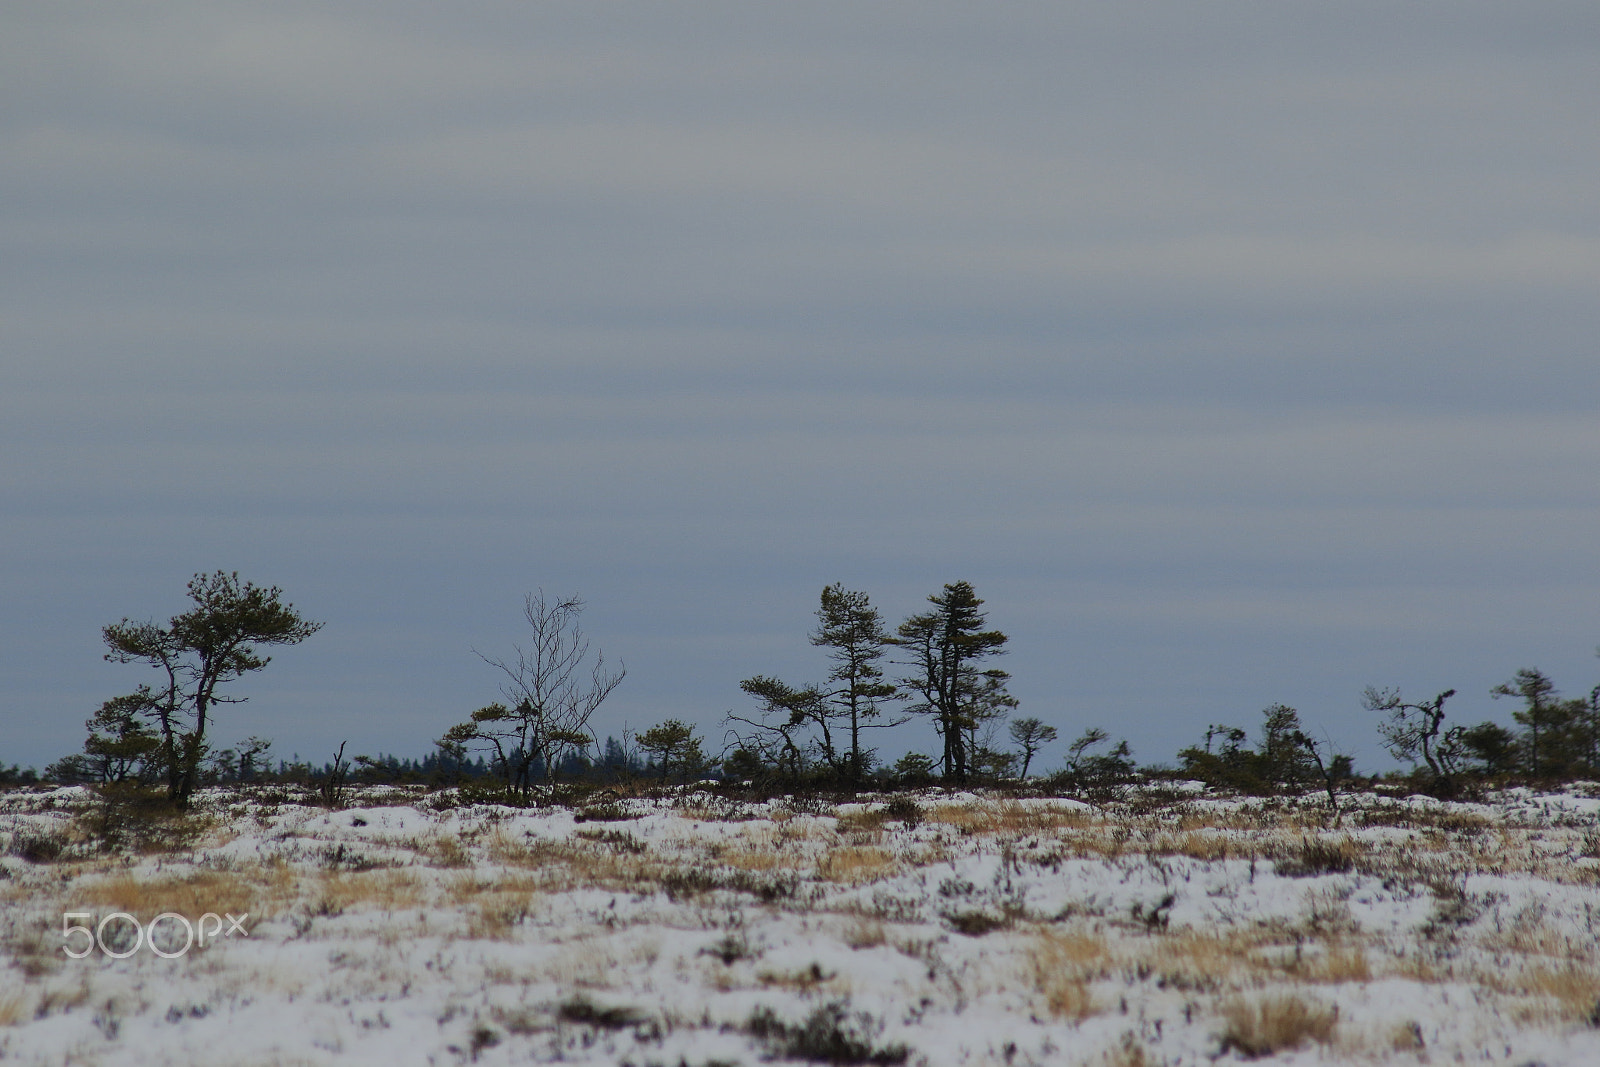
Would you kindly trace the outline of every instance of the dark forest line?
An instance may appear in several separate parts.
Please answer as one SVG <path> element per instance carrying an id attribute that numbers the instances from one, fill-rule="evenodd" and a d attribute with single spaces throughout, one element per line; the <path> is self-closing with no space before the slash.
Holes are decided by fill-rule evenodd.
<path id="1" fill-rule="evenodd" d="M 500 697 L 444 731 L 432 752 L 419 756 L 337 754 L 325 761 L 271 759 L 271 743 L 256 736 L 228 747 L 215 744 L 217 712 L 241 701 L 230 685 L 268 665 L 263 647 L 298 644 L 321 627 L 300 615 L 276 587 L 260 587 L 221 571 L 189 582 L 190 610 L 162 624 L 124 619 L 103 629 L 107 661 L 151 666 L 158 681 L 106 701 L 88 721 L 85 747 L 39 771 L 0 764 L 0 785 L 87 784 L 162 792 L 180 807 L 202 786 L 256 783 L 314 786 L 334 792 L 355 783 L 462 787 L 527 802 L 557 784 L 677 783 L 710 779 L 768 790 L 880 790 L 922 786 L 1031 785 L 1063 791 L 1100 792 L 1139 782 L 1198 780 L 1211 787 L 1255 794 L 1325 790 L 1330 798 L 1374 779 L 1358 775 L 1351 759 L 1308 730 L 1296 709 L 1279 703 L 1263 710 L 1256 732 L 1218 723 L 1177 753 L 1174 764 L 1139 765 L 1128 744 L 1093 726 L 1068 743 L 1059 764 L 1045 754 L 1061 739 L 1057 726 L 1020 712 L 999 661 L 1010 638 L 992 627 L 971 583 L 954 581 L 927 598 L 928 608 L 890 629 L 866 593 L 833 584 L 823 589 L 809 641 L 822 652 L 823 678 L 797 685 L 759 672 L 739 683 L 751 704 L 727 714 L 714 741 L 679 719 L 602 740 L 590 729 L 590 718 L 627 675 L 594 651 L 580 625 L 583 600 L 530 594 L 523 603 L 528 635 L 509 658 L 478 655 L 499 678 Z M 1456 691 L 1408 700 L 1398 688 L 1368 688 L 1361 700 L 1386 751 L 1404 766 L 1385 778 L 1442 798 L 1473 794 L 1492 784 L 1550 785 L 1600 777 L 1600 685 L 1583 697 L 1565 698 L 1542 671 L 1524 667 L 1491 694 L 1515 702 L 1511 724 L 1451 722 L 1446 708 Z M 916 720 L 932 724 L 938 751 L 880 761 L 882 743 Z"/>

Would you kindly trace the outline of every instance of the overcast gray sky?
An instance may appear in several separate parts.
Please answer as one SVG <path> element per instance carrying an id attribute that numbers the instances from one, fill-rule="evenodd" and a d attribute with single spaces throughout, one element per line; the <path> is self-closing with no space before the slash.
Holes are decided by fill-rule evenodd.
<path id="1" fill-rule="evenodd" d="M 188 575 L 221 567 L 273 585 L 326 629 L 238 688 L 252 700 L 223 712 L 219 740 L 266 734 L 282 756 L 354 751 L 421 755 L 446 727 L 496 696 L 494 675 L 470 651 L 509 652 L 525 590 L 583 594 L 593 639 L 630 674 L 598 721 L 602 733 L 686 717 L 715 738 L 745 676 L 820 679 L 825 666 L 805 638 L 825 583 L 866 590 L 893 623 L 950 580 L 970 579 L 1012 644 L 1013 693 L 1066 738 L 1093 724 L 1129 738 L 1143 761 L 1167 760 L 1216 721 L 1254 727 L 1265 704 L 1286 702 L 1366 766 L 1382 765 L 1361 688 L 1460 689 L 1459 716 L 1509 718 L 1488 687 L 1536 664 L 1575 694 L 1600 681 L 1600 416 L 1600 6 L 1572 3 L 577 3 L 50 3 L 0 12 L 0 539 L 0 760 L 41 765 L 80 746 L 86 716 L 146 676 L 99 660 L 101 625 L 180 612 Z"/>

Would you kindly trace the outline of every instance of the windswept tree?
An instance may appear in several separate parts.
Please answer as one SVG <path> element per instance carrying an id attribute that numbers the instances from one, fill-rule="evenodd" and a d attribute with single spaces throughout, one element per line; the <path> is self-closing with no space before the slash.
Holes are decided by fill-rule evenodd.
<path id="1" fill-rule="evenodd" d="M 1442 790 L 1449 791 L 1456 769 L 1457 738 L 1447 735 L 1443 728 L 1445 702 L 1456 694 L 1454 689 L 1443 691 L 1427 702 L 1406 702 L 1398 689 L 1380 689 L 1368 686 L 1361 702 L 1366 710 L 1388 714 L 1388 719 L 1379 725 L 1379 732 L 1390 755 L 1416 766 L 1419 762 L 1426 766 L 1433 781 Z"/>
<path id="2" fill-rule="evenodd" d="M 759 709 L 753 717 L 730 711 L 726 718 L 736 751 L 787 778 L 798 779 L 818 757 L 831 773 L 839 773 L 840 762 L 833 740 L 826 697 L 816 686 L 793 687 L 771 676 L 757 675 L 740 681 L 740 688 L 759 702 Z"/>
<path id="3" fill-rule="evenodd" d="M 576 596 L 551 602 L 542 591 L 525 595 L 524 616 L 532 634 L 527 644 L 514 646 L 515 656 L 499 660 L 474 652 L 503 675 L 501 690 L 506 702 L 495 702 L 472 713 L 468 720 L 451 728 L 440 741 L 441 750 L 460 758 L 470 748 L 488 749 L 508 791 L 529 792 L 534 768 L 539 767 L 547 781 L 566 754 L 583 751 L 597 743 L 588 723 L 594 713 L 625 677 L 625 667 L 607 671 L 603 652 L 597 651 L 593 663 L 586 668 L 591 643 L 578 622 L 585 603 Z"/>
<path id="4" fill-rule="evenodd" d="M 1317 777 L 1315 769 L 1320 757 L 1313 752 L 1309 736 L 1304 731 L 1297 710 L 1284 704 L 1274 704 L 1263 710 L 1262 736 L 1257 753 L 1257 762 L 1261 776 L 1276 787 L 1293 788 L 1307 784 Z"/>
<path id="5" fill-rule="evenodd" d="M 1007 672 L 979 667 L 984 659 L 1003 654 L 1007 636 L 998 630 L 983 630 L 987 615 L 979 610 L 982 604 L 968 581 L 946 584 L 940 593 L 928 596 L 933 610 L 909 617 L 889 642 L 902 650 L 901 665 L 908 668 L 901 681 L 914 700 L 909 711 L 930 716 L 943 743 L 940 766 L 946 780 L 964 784 L 971 772 L 982 726 L 1004 716 L 1017 702 L 1006 693 Z"/>
<path id="6" fill-rule="evenodd" d="M 217 704 L 239 703 L 247 698 L 229 695 L 225 686 L 246 674 L 263 669 L 271 660 L 260 653 L 259 646 L 297 644 L 316 632 L 323 624 L 307 620 L 282 599 L 282 590 L 241 581 L 237 573 L 220 571 L 193 576 L 186 589 L 194 607 L 161 626 L 152 621 L 136 622 L 126 618 L 103 629 L 107 661 L 121 663 L 143 662 L 158 672 L 157 684 L 140 686 L 134 694 L 111 701 L 102 710 L 114 735 L 100 735 L 104 740 L 135 741 L 137 733 L 114 720 L 140 719 L 152 723 L 157 740 L 153 755 L 148 756 L 166 779 L 169 798 L 186 807 L 199 783 L 202 763 L 207 753 L 207 729 Z M 102 749 L 94 756 L 121 758 Z"/>
<path id="7" fill-rule="evenodd" d="M 1027 717 L 1012 721 L 1009 725 L 1009 732 L 1011 739 L 1022 748 L 1022 763 L 1020 775 L 1023 779 L 1027 779 L 1032 759 L 1043 746 L 1055 742 L 1059 736 L 1056 728 L 1045 724 L 1037 718 Z"/>
<path id="8" fill-rule="evenodd" d="M 692 726 L 676 719 L 669 719 L 649 729 L 638 737 L 639 749 L 656 756 L 656 763 L 664 782 L 675 774 L 686 779 L 700 773 L 705 762 L 700 742 Z"/>
<path id="9" fill-rule="evenodd" d="M 1513 718 L 1527 729 L 1524 765 L 1525 772 L 1534 777 L 1545 775 L 1553 762 L 1552 741 L 1561 724 L 1563 704 L 1553 681 L 1536 668 L 1519 669 L 1511 681 L 1496 686 L 1490 691 L 1493 697 L 1518 697 L 1524 701 L 1524 709 L 1513 713 Z"/>
<path id="10" fill-rule="evenodd" d="M 863 731 L 893 727 L 908 721 L 903 717 L 884 719 L 881 705 L 896 694 L 896 686 L 884 680 L 880 664 L 889 638 L 866 593 L 846 590 L 838 582 L 823 589 L 811 644 L 828 649 L 833 666 L 824 685 L 792 686 L 774 677 L 759 675 L 741 681 L 740 687 L 761 704 L 755 716 L 730 712 L 727 717 L 734 747 L 788 777 L 798 777 L 808 765 L 819 763 L 830 776 L 858 783 L 870 767 L 872 752 L 863 746 Z"/>
<path id="11" fill-rule="evenodd" d="M 1107 751 L 1093 754 L 1089 751 L 1109 742 L 1110 734 L 1098 727 L 1089 727 L 1069 745 L 1062 776 L 1064 780 L 1077 788 L 1097 793 L 1122 784 L 1132 778 L 1136 771 L 1129 742 L 1122 738 Z"/>

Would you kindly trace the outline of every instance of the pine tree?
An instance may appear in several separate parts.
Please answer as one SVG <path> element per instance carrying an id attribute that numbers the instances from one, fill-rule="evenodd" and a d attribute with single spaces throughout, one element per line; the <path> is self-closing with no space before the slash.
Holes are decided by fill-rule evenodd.
<path id="1" fill-rule="evenodd" d="M 125 619 L 102 629 L 109 662 L 128 663 L 143 661 L 160 672 L 158 686 L 141 686 L 138 692 L 122 699 L 125 708 L 137 705 L 157 728 L 157 760 L 167 776 L 169 797 L 185 807 L 200 782 L 201 765 L 208 752 L 206 732 L 217 705 L 241 702 L 244 698 L 225 695 L 225 686 L 247 674 L 263 669 L 271 660 L 259 652 L 259 645 L 296 645 L 319 630 L 322 624 L 307 620 L 281 599 L 281 589 L 241 582 L 237 573 L 218 571 L 210 575 L 196 574 L 186 588 L 194 608 L 171 618 L 167 627 Z"/>
<path id="2" fill-rule="evenodd" d="M 928 598 L 934 609 L 902 622 L 890 643 L 904 649 L 906 658 L 899 662 L 910 669 L 901 682 L 919 698 L 910 711 L 931 716 L 943 741 L 942 772 L 947 780 L 965 784 L 972 766 L 979 728 L 983 723 L 1003 716 L 1017 702 L 1004 690 L 1009 674 L 995 669 L 980 670 L 977 664 L 987 657 L 1003 654 L 1007 636 L 999 631 L 982 629 L 987 617 L 979 609 L 983 603 L 966 580 L 944 585 L 943 591 Z"/>
<path id="3" fill-rule="evenodd" d="M 844 757 L 843 771 L 852 782 L 859 782 L 866 771 L 870 752 L 863 752 L 860 735 L 864 729 L 893 727 L 907 721 L 879 722 L 882 702 L 895 696 L 898 687 L 886 681 L 879 665 L 889 639 L 877 610 L 871 606 L 867 593 L 846 590 L 838 582 L 822 589 L 817 628 L 811 638 L 813 645 L 827 648 L 834 665 L 827 680 L 837 686 L 823 694 L 849 734 L 849 751 Z"/>

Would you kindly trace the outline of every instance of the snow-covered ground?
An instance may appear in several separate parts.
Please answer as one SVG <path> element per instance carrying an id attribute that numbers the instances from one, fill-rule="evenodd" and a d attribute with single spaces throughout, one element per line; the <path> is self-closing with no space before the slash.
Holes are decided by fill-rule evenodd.
<path id="1" fill-rule="evenodd" d="M 780 800 L 758 805 L 702 792 L 596 801 L 589 809 L 456 806 L 449 794 L 368 790 L 340 811 L 317 808 L 268 791 L 203 795 L 199 833 L 105 851 L 105 816 L 82 789 L 0 795 L 0 968 L 0 1058 L 24 1064 L 421 1064 L 562 1062 L 700 1067 L 781 1060 L 848 1063 L 1177 1065 L 1214 1062 L 1600 1064 L 1600 788 L 1546 796 L 1514 790 L 1481 804 L 1445 804 L 1423 798 L 1347 797 L 1337 825 L 1319 801 L 1133 796 L 1105 804 L 924 791 L 915 806 Z M 128 918 L 106 921 L 101 946 L 74 960 L 91 935 L 63 935 L 64 924 L 95 927 L 119 911 L 146 925 L 159 914 L 245 916 L 244 929 L 185 951 L 182 922 L 162 919 L 151 944 L 136 944 Z"/>

